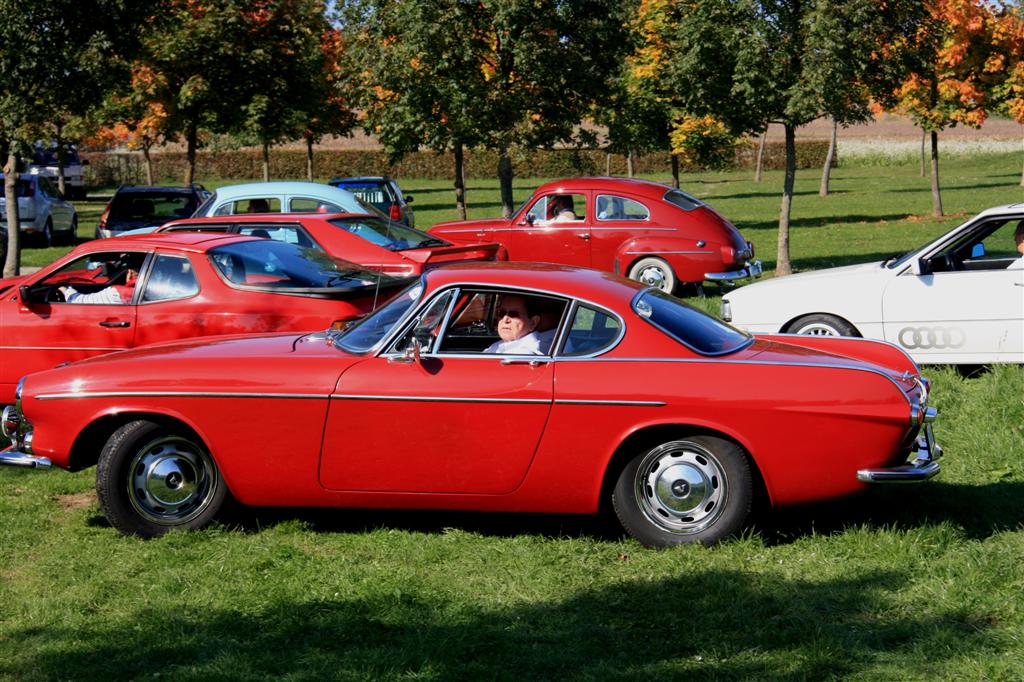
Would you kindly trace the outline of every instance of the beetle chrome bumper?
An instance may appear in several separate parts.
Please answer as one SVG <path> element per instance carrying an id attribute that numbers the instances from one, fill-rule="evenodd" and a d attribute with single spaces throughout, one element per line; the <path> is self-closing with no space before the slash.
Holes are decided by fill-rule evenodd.
<path id="1" fill-rule="evenodd" d="M 51 467 L 51 462 L 48 458 L 42 457 L 38 457 L 8 448 L 0 452 L 0 465 L 14 466 L 30 468 L 47 468 Z"/>
<path id="2" fill-rule="evenodd" d="M 940 472 L 941 467 L 937 461 L 943 454 L 943 450 L 935 441 L 930 423 L 925 423 L 921 433 L 918 437 L 912 459 L 905 464 L 897 467 L 858 470 L 857 475 L 858 480 L 867 483 L 913 482 L 919 482 L 931 478 Z"/>
<path id="3" fill-rule="evenodd" d="M 725 282 L 732 282 L 736 280 L 756 278 L 761 276 L 763 271 L 760 259 L 746 262 L 745 267 L 739 270 L 723 272 L 709 272 L 704 275 L 705 279 L 710 281 Z"/>

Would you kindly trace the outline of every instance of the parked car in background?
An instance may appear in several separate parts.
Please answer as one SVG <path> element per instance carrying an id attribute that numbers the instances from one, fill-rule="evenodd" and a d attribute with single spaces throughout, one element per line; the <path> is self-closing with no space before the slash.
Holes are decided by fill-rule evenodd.
<path id="1" fill-rule="evenodd" d="M 83 358 L 157 342 L 198 336 L 322 329 L 363 315 L 394 294 L 403 281 L 374 272 L 315 250 L 263 239 L 223 234 L 170 234 L 89 241 L 36 273 L 0 281 L 0 404 L 13 402 L 15 383 L 25 374 Z M 67 286 L 86 296 L 113 288 L 116 302 L 66 302 Z"/>
<path id="2" fill-rule="evenodd" d="M 100 509 L 121 533 L 156 536 L 178 528 L 202 528 L 214 518 L 230 494 L 247 505 L 450 509 L 594 514 L 605 505 L 613 507 L 626 531 L 648 546 L 667 546 L 689 542 L 713 543 L 748 526 L 756 498 L 776 507 L 844 496 L 884 481 L 924 481 L 939 472 L 927 383 L 907 354 L 888 344 L 858 339 L 803 337 L 753 338 L 656 289 L 600 272 L 557 265 L 490 263 L 435 268 L 375 312 L 342 331 L 183 342 L 116 354 L 27 376 L 17 387 L 18 405 L 4 411 L 3 428 L 13 442 L 0 464 L 78 469 L 96 465 Z M 517 325 L 546 335 L 536 354 L 500 354 L 489 346 Z"/>
<path id="3" fill-rule="evenodd" d="M 158 233 L 187 231 L 226 232 L 257 236 L 319 249 L 362 266 L 396 276 L 410 276 L 432 267 L 459 262 L 504 259 L 504 253 L 499 244 L 454 245 L 447 241 L 390 220 L 372 215 L 330 214 L 283 214 L 279 215 L 243 215 L 197 218 L 169 223 L 158 229 Z"/>
<path id="4" fill-rule="evenodd" d="M 906 350 L 919 363 L 979 364 L 984 363 L 1024 363 L 1024 259 L 1014 236 L 1024 234 L 1024 203 L 991 208 L 917 249 L 882 261 L 796 274 L 745 286 L 729 293 L 722 299 L 721 316 L 749 332 L 772 333 L 782 332 L 829 336 L 860 336 L 886 340 Z"/>
<path id="5" fill-rule="evenodd" d="M 76 240 L 78 220 L 75 207 L 63 197 L 47 176 L 43 175 L 20 174 L 16 180 L 15 191 L 17 197 L 19 226 L 22 233 L 33 237 L 44 246 L 49 247 L 60 241 L 73 244 Z M 4 193 L 0 191 L 0 233 L 6 236 L 7 224 L 6 198 Z M 0 172 L 0 183 L 5 176 Z"/>
<path id="6" fill-rule="evenodd" d="M 201 186 L 195 184 L 189 187 L 149 186 L 121 185 L 117 190 L 107 205 L 98 222 L 96 229 L 96 239 L 117 236 L 126 231 L 141 228 L 155 228 L 167 222 L 192 216 L 198 207 L 211 193 Z"/>
<path id="7" fill-rule="evenodd" d="M 761 275 L 761 262 L 753 260 L 753 248 L 732 224 L 706 204 L 679 190 L 650 181 L 605 177 L 563 179 L 540 186 L 510 218 L 437 223 L 429 230 L 431 234 L 458 242 L 496 241 L 505 246 L 511 261 L 541 261 L 588 267 L 624 275 L 669 293 L 698 287 L 704 281 L 730 282 Z"/>
<path id="8" fill-rule="evenodd" d="M 414 196 L 403 194 L 396 181 L 386 176 L 359 176 L 357 177 L 334 178 L 329 181 L 329 185 L 343 189 L 350 192 L 389 216 L 393 220 L 402 222 L 411 227 L 415 227 L 415 216 L 411 204 Z"/>
<path id="9" fill-rule="evenodd" d="M 247 214 L 284 213 L 367 213 L 381 215 L 377 209 L 361 201 L 353 194 L 344 190 L 317 183 L 303 182 L 266 182 L 234 185 L 218 188 L 201 204 L 194 215 L 200 217 Z"/>
<path id="10" fill-rule="evenodd" d="M 86 199 L 86 191 L 83 172 L 83 167 L 89 163 L 80 159 L 74 146 L 66 145 L 63 171 L 65 182 L 65 195 L 71 199 Z M 32 161 L 27 168 L 29 174 L 47 177 L 58 188 L 59 160 L 56 145 L 45 146 L 41 143 L 37 143 L 34 148 Z"/>

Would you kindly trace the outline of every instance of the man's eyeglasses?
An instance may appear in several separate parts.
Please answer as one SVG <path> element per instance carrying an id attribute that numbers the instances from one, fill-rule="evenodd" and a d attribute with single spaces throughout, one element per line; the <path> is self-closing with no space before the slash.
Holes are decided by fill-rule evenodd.
<path id="1" fill-rule="evenodd" d="M 496 311 L 496 319 L 500 319 L 507 316 L 513 319 L 518 319 L 526 316 L 525 312 L 517 309 L 498 308 Z"/>

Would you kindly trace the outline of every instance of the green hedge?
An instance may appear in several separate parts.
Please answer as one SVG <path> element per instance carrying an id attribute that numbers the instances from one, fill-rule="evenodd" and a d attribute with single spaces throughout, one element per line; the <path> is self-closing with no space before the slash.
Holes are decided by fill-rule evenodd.
<path id="1" fill-rule="evenodd" d="M 316 176 L 322 178 L 350 175 L 372 175 L 385 174 L 400 178 L 448 179 L 454 176 L 453 155 L 422 151 L 408 154 L 395 163 L 389 163 L 385 152 L 370 150 L 316 150 L 314 159 Z M 518 177 L 554 177 L 588 175 L 626 175 L 627 163 L 625 156 L 592 149 L 568 150 L 518 150 L 513 155 L 514 174 Z M 196 178 L 252 179 L 262 177 L 262 154 L 260 150 L 230 150 L 226 151 L 200 151 L 197 156 Z M 142 155 L 138 153 L 93 153 L 81 154 L 91 162 L 87 169 L 90 186 L 112 186 L 129 183 L 144 183 L 145 173 Z M 304 178 L 306 173 L 306 152 L 300 149 L 271 149 L 270 164 L 272 178 Z M 160 182 L 179 184 L 184 176 L 186 161 L 184 152 L 161 152 L 152 154 L 155 178 Z M 465 155 L 465 174 L 467 179 L 494 178 L 497 173 L 497 153 L 486 150 L 468 150 Z M 829 144 L 824 141 L 806 141 L 797 143 L 797 168 L 822 167 Z M 634 160 L 635 172 L 639 174 L 666 174 L 672 169 L 669 153 L 655 152 L 641 155 Z M 735 169 L 754 168 L 757 149 L 756 144 L 748 142 L 737 146 L 733 165 Z M 780 169 L 784 167 L 784 146 L 782 142 L 769 142 L 765 148 L 764 169 Z"/>

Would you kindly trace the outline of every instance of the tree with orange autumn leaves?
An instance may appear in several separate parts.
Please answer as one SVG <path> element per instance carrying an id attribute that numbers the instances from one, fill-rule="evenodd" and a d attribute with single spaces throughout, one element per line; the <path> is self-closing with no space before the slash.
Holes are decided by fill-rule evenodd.
<path id="1" fill-rule="evenodd" d="M 909 56 L 909 73 L 897 90 L 881 99 L 887 108 L 910 116 L 913 122 L 931 135 L 931 183 L 933 215 L 943 215 L 939 178 L 938 135 L 943 129 L 960 124 L 979 128 L 991 112 L 1003 109 L 1021 121 L 1024 113 L 1024 68 L 1021 64 L 1024 36 L 1019 9 L 980 0 L 926 0 L 928 16 L 905 44 L 891 46 Z"/>

